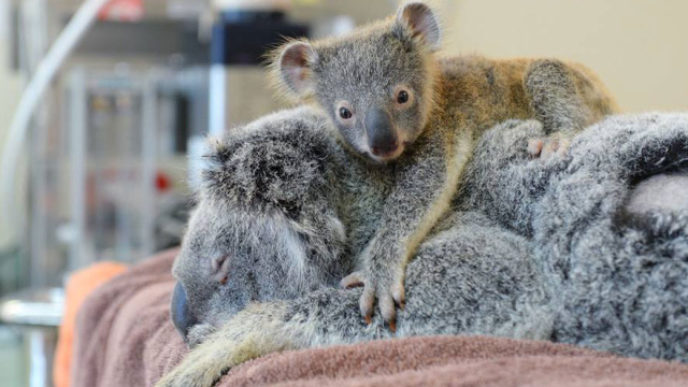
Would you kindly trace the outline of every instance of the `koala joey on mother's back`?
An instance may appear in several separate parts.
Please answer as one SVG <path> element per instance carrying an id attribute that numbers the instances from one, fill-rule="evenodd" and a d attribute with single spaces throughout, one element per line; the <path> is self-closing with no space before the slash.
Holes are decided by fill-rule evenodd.
<path id="1" fill-rule="evenodd" d="M 364 285 L 359 307 L 366 321 L 370 321 L 376 298 L 382 315 L 394 331 L 396 307 L 405 305 L 404 276 L 405 266 L 417 247 L 447 208 L 457 189 L 461 173 L 471 154 L 475 141 L 483 132 L 502 120 L 536 118 L 542 121 L 551 139 L 534 143 L 528 149 L 536 156 L 552 152 L 560 139 L 555 133 L 570 132 L 584 127 L 615 111 L 615 103 L 596 76 L 582 66 L 549 59 L 492 60 L 477 56 L 441 58 L 436 53 L 440 46 L 440 27 L 436 16 L 428 6 L 420 2 L 404 4 L 393 17 L 358 29 L 348 36 L 312 42 L 301 40 L 290 41 L 275 51 L 273 62 L 274 75 L 283 92 L 299 101 L 311 101 L 322 109 L 337 129 L 337 134 L 353 153 L 370 162 L 370 169 L 390 166 L 396 182 L 386 199 L 378 228 L 357 260 L 358 270 L 342 280 L 344 286 Z"/>

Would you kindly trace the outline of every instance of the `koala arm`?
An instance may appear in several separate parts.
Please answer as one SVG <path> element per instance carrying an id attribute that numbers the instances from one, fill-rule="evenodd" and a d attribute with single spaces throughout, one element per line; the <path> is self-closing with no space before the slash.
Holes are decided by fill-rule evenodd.
<path id="1" fill-rule="evenodd" d="M 472 141 L 470 132 L 450 134 L 437 129 L 420 143 L 409 158 L 400 161 L 395 172 L 396 184 L 386 201 L 379 228 L 362 253 L 363 270 L 354 273 L 342 280 L 342 286 L 349 287 L 362 284 L 364 288 L 359 305 L 362 314 L 367 322 L 372 318 L 374 301 L 377 297 L 381 314 L 393 332 L 396 327 L 396 304 L 403 308 L 405 302 L 404 287 L 405 266 L 416 250 L 418 246 L 448 208 L 458 186 L 459 178 L 471 154 Z"/>
<path id="2" fill-rule="evenodd" d="M 188 386 L 212 386 L 230 369 L 244 362 L 271 353 L 313 347 L 317 345 L 333 345 L 391 337 L 378 319 L 369 327 L 364 326 L 357 313 L 351 312 L 357 302 L 360 291 L 345 291 L 332 288 L 313 293 L 296 300 L 255 303 L 250 305 L 209 336 L 189 353 L 180 364 L 157 383 L 157 387 Z"/>
<path id="3" fill-rule="evenodd" d="M 238 314 L 219 330 L 208 336 L 204 342 L 194 348 L 178 366 L 156 383 L 157 387 L 188 386 L 212 386 L 232 367 L 265 354 L 297 347 L 292 338 L 281 332 L 286 326 L 284 319 L 285 306 L 278 302 L 251 305 Z"/>

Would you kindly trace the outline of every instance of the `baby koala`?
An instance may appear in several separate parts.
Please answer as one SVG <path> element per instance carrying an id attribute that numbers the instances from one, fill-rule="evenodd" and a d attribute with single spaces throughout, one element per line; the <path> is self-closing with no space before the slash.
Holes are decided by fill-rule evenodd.
<path id="1" fill-rule="evenodd" d="M 534 156 L 554 152 L 563 139 L 559 133 L 570 133 L 586 126 L 617 110 L 614 101 L 594 74 L 582 66 L 549 59 L 492 60 L 477 56 L 441 58 L 436 53 L 440 46 L 440 27 L 436 16 L 428 6 L 420 2 L 404 4 L 393 17 L 356 30 L 349 36 L 313 42 L 302 40 L 290 41 L 276 51 L 273 62 L 274 75 L 283 92 L 299 101 L 312 102 L 328 116 L 350 151 L 368 161 L 370 170 L 383 169 L 389 172 L 394 183 L 384 201 L 377 228 L 356 260 L 357 270 L 342 280 L 343 287 L 365 286 L 358 306 L 366 321 L 370 322 L 376 298 L 381 314 L 391 329 L 395 329 L 396 306 L 403 307 L 405 302 L 404 279 L 405 267 L 420 243 L 445 212 L 458 187 L 460 177 L 477 140 L 485 130 L 506 119 L 539 118 L 552 139 L 532 142 L 529 149 Z"/>

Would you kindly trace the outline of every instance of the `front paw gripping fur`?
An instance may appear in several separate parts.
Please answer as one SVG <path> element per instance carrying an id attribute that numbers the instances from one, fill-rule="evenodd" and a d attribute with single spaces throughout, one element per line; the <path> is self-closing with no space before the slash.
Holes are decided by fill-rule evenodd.
<path id="1" fill-rule="evenodd" d="M 341 282 L 341 286 L 345 288 L 350 288 L 363 286 L 364 290 L 359 300 L 360 311 L 365 320 L 366 324 L 371 324 L 375 301 L 377 299 L 379 309 L 380 313 L 392 332 L 396 332 L 396 307 L 403 309 L 405 305 L 404 280 L 403 269 L 392 275 L 378 271 L 376 273 L 370 270 L 364 270 L 362 271 L 357 271 L 345 277 Z"/>

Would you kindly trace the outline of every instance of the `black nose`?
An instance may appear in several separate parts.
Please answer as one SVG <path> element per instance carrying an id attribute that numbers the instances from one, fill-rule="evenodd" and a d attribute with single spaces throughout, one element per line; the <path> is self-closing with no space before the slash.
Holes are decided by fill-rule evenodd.
<path id="1" fill-rule="evenodd" d="M 187 295 L 184 289 L 178 281 L 174 289 L 171 304 L 171 315 L 173 323 L 182 336 L 186 339 L 189 329 L 193 326 L 197 324 L 197 321 L 189 310 L 188 306 Z"/>
<path id="2" fill-rule="evenodd" d="M 384 110 L 375 108 L 367 113 L 365 123 L 368 136 L 368 144 L 372 153 L 377 156 L 382 156 L 390 154 L 396 151 L 399 146 L 398 138 L 390 119 L 389 115 Z"/>

